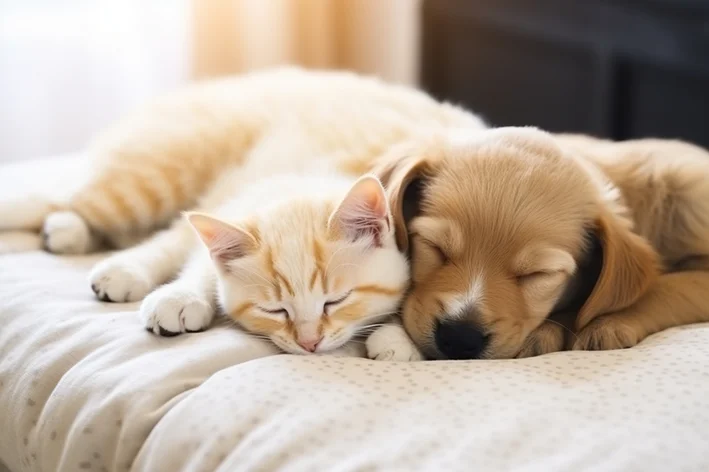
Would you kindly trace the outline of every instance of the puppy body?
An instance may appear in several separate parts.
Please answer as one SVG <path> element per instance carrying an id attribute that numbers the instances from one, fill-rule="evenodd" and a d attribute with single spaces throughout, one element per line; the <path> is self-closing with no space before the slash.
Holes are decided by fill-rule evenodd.
<path id="1" fill-rule="evenodd" d="M 452 133 L 419 143 L 386 161 L 380 175 L 389 184 L 401 249 L 411 251 L 413 285 L 403 309 L 406 328 L 429 358 L 494 358 L 523 357 L 564 349 L 609 349 L 633 346 L 649 334 L 680 324 L 709 320 L 709 303 L 704 301 L 709 285 L 709 152 L 682 142 L 649 140 L 614 143 L 583 136 L 553 135 L 531 128 L 503 128 L 489 131 Z M 565 330 L 556 318 L 569 319 L 572 333 L 565 342 Z"/>
<path id="2" fill-rule="evenodd" d="M 574 152 L 598 166 L 619 190 L 621 198 L 630 211 L 634 231 L 648 240 L 660 255 L 664 266 L 669 271 L 692 268 L 707 269 L 706 261 L 698 260 L 709 254 L 709 152 L 699 147 L 680 141 L 649 139 L 620 142 L 614 142 L 576 135 L 557 135 L 560 145 L 570 147 Z"/>
<path id="3" fill-rule="evenodd" d="M 616 312 L 600 316 L 580 331 L 573 347 L 579 349 L 611 349 L 632 346 L 647 336 L 669 327 L 696 322 L 709 321 L 709 152 L 699 147 L 680 141 L 652 139 L 635 140 L 616 143 L 584 136 L 560 135 L 556 137 L 561 145 L 600 168 L 618 190 L 618 202 L 627 208 L 627 213 L 616 214 L 618 219 L 628 219 L 633 232 L 647 240 L 657 254 L 661 274 L 637 302 Z"/>

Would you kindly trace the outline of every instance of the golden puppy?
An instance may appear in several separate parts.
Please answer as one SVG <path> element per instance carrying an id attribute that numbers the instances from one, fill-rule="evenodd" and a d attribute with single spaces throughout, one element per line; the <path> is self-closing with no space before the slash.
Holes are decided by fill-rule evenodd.
<path id="1" fill-rule="evenodd" d="M 524 357 L 565 349 L 613 349 L 633 346 L 648 335 L 673 326 L 709 320 L 709 153 L 697 147 L 676 141 L 648 140 L 614 143 L 581 136 L 552 135 L 533 128 L 504 128 L 442 136 L 392 152 L 378 172 L 390 191 L 400 248 L 411 252 L 413 287 L 403 307 L 403 321 L 411 337 L 428 357 L 456 359 Z M 571 314 L 573 334 L 565 345 L 564 328 L 554 318 Z"/>

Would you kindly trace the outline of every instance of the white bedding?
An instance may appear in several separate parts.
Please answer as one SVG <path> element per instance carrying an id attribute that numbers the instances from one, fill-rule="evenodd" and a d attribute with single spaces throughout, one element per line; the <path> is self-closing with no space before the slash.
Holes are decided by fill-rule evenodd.
<path id="1" fill-rule="evenodd" d="M 629 350 L 594 353 L 561 353 L 520 361 L 381 363 L 360 359 L 276 355 L 272 347 L 223 324 L 203 333 L 160 339 L 143 330 L 135 312 L 137 304 L 119 305 L 96 302 L 86 282 L 86 272 L 97 257 L 61 258 L 35 251 L 10 254 L 10 250 L 26 251 L 38 245 L 38 239 L 30 235 L 0 236 L 0 311 L 0 459 L 13 471 L 105 471 L 360 470 L 489 470 L 554 471 L 584 470 L 651 471 L 709 471 L 709 325 L 698 325 L 666 331 Z M 0 168 L 0 198 L 67 178 L 67 160 Z"/>

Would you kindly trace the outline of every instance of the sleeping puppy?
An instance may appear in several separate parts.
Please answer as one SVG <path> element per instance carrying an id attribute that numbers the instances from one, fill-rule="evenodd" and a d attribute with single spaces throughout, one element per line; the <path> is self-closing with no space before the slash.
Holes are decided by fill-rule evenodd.
<path id="1" fill-rule="evenodd" d="M 582 136 L 552 135 L 533 128 L 504 128 L 436 137 L 392 152 L 378 172 L 390 191 L 400 249 L 410 252 L 413 285 L 403 307 L 404 324 L 411 337 L 429 359 L 487 359 L 525 357 L 566 349 L 599 350 L 632 347 L 649 335 L 672 326 L 709 320 L 709 154 L 700 148 L 676 141 L 646 140 L 615 143 Z M 568 331 L 556 318 L 571 319 Z"/>

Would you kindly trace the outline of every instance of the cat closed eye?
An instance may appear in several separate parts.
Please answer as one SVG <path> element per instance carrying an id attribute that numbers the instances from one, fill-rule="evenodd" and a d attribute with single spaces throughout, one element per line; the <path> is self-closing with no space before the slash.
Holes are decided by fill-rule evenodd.
<path id="1" fill-rule="evenodd" d="M 342 296 L 336 299 L 328 301 L 324 303 L 324 308 L 327 313 L 327 308 L 331 308 L 336 306 L 340 304 L 346 300 L 349 296 L 351 292 L 352 291 L 348 292 Z"/>
<path id="2" fill-rule="evenodd" d="M 258 307 L 259 309 L 265 313 L 275 315 L 280 315 L 286 318 L 289 316 L 288 311 L 285 309 L 267 309 L 262 307 Z"/>

